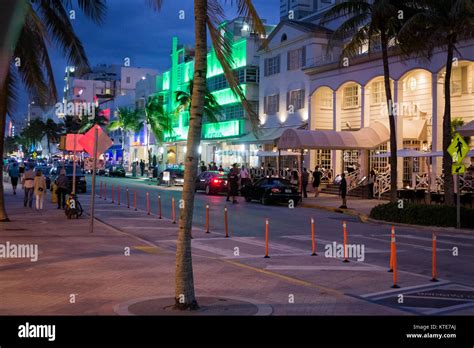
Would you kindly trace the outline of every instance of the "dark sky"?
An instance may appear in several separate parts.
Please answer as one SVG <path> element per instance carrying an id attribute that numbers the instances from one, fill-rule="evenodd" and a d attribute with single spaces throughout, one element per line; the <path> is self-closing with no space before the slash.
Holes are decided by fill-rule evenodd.
<path id="1" fill-rule="evenodd" d="M 147 6 L 145 0 L 109 0 L 106 20 L 104 24 L 99 27 L 83 17 L 81 11 L 76 11 L 76 19 L 72 21 L 77 34 L 84 44 L 91 66 L 101 63 L 122 65 L 125 57 L 130 57 L 132 66 L 152 68 L 162 71 L 169 68 L 170 60 L 171 40 L 173 36 L 178 36 L 181 43 L 194 44 L 194 29 L 193 0 L 164 0 L 164 5 L 161 12 L 155 12 Z M 266 19 L 268 23 L 277 24 L 279 17 L 279 0 L 254 0 L 253 2 L 261 18 Z M 62 57 L 60 53 L 52 49 L 50 53 L 53 65 L 59 97 L 61 97 L 64 85 L 64 70 L 67 63 Z M 28 99 L 24 93 L 19 103 L 16 117 L 26 114 Z M 235 10 L 227 5 L 226 17 L 230 19 L 236 16 Z M 185 20 L 178 19 L 180 10 L 184 10 Z"/>

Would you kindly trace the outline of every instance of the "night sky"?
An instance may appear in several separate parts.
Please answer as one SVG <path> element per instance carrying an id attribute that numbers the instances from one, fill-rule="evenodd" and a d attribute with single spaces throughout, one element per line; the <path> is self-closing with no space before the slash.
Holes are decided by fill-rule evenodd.
<path id="1" fill-rule="evenodd" d="M 146 5 L 146 0 L 109 0 L 106 19 L 103 25 L 99 27 L 83 17 L 81 11 L 76 11 L 76 19 L 72 21 L 77 34 L 85 47 L 91 67 L 101 63 L 122 65 L 125 57 L 130 57 L 132 66 L 153 68 L 163 71 L 170 67 L 171 38 L 177 35 L 181 43 L 193 45 L 194 39 L 194 29 L 193 0 L 165 0 L 161 12 L 156 12 Z M 253 0 L 261 19 L 266 19 L 268 23 L 277 24 L 279 20 L 279 0 Z M 50 54 L 54 70 L 59 97 L 61 97 L 64 85 L 64 70 L 67 63 L 58 51 L 52 48 Z M 28 98 L 23 92 L 19 101 L 15 118 L 20 117 L 26 114 Z M 229 20 L 236 16 L 235 10 L 228 5 L 226 15 Z M 180 9 L 185 11 L 185 20 L 178 18 Z"/>

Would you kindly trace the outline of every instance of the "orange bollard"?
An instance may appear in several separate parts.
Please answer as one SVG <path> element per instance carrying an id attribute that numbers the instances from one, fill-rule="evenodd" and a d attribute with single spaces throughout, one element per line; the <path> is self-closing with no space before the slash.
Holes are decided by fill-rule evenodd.
<path id="1" fill-rule="evenodd" d="M 209 205 L 206 205 L 206 232 L 204 233 L 210 233 L 209 228 Z"/>
<path id="2" fill-rule="evenodd" d="M 147 211 L 147 215 L 150 215 L 150 203 L 149 198 L 149 194 L 147 191 L 146 195 L 146 199 Z"/>
<path id="3" fill-rule="evenodd" d="M 103 183 L 101 180 L 100 184 L 99 197 L 102 198 Z"/>
<path id="4" fill-rule="evenodd" d="M 134 210 L 137 211 L 137 194 L 135 190 L 134 193 Z"/>
<path id="5" fill-rule="evenodd" d="M 115 197 L 114 190 L 114 186 L 113 183 L 111 189 L 112 201 L 111 202 L 112 204 L 115 203 L 114 200 L 114 195 Z"/>
<path id="6" fill-rule="evenodd" d="M 399 288 L 399 286 L 397 284 L 397 264 L 396 245 L 396 240 L 394 234 L 392 237 L 392 246 L 393 256 L 392 260 L 393 264 L 392 263 L 393 269 L 393 284 L 392 288 Z"/>
<path id="7" fill-rule="evenodd" d="M 175 201 L 173 196 L 172 198 L 172 223 L 175 224 L 176 224 L 176 220 L 175 205 Z"/>
<path id="8" fill-rule="evenodd" d="M 391 233 L 390 254 L 390 268 L 388 272 L 393 272 L 393 253 L 394 255 L 393 249 L 395 237 L 395 230 L 394 226 L 392 226 Z"/>
<path id="9" fill-rule="evenodd" d="M 127 208 L 130 208 L 130 198 L 129 191 L 128 187 L 126 187 L 127 203 Z"/>
<path id="10" fill-rule="evenodd" d="M 226 235 L 224 236 L 227 238 L 229 237 L 228 230 L 228 210 L 226 206 L 224 209 L 224 216 L 225 232 Z"/>
<path id="11" fill-rule="evenodd" d="M 159 219 L 162 219 L 162 210 L 161 201 L 161 197 L 162 196 L 158 195 L 158 213 Z"/>
<path id="12" fill-rule="evenodd" d="M 264 258 L 270 258 L 269 255 L 269 220 L 270 219 L 266 218 L 265 223 L 265 254 Z"/>
<path id="13" fill-rule="evenodd" d="M 104 183 L 104 200 L 108 199 L 106 197 L 106 192 L 107 194 L 106 189 L 107 185 L 108 184 Z"/>
<path id="14" fill-rule="evenodd" d="M 117 191 L 117 196 L 118 204 L 120 207 L 121 203 L 120 201 L 121 195 L 121 190 L 120 186 L 118 186 Z"/>
<path id="15" fill-rule="evenodd" d="M 436 235 L 437 234 L 433 233 L 432 238 L 432 277 L 431 281 L 434 282 L 438 282 L 437 276 L 436 265 Z"/>
<path id="16" fill-rule="evenodd" d="M 347 252 L 347 234 L 346 223 L 347 222 L 343 221 L 343 236 L 344 254 L 344 258 L 343 262 L 347 263 L 349 262 Z"/>
<path id="17" fill-rule="evenodd" d="M 316 249 L 315 232 L 314 218 L 311 218 L 311 226 L 312 244 L 312 256 L 317 256 Z"/>

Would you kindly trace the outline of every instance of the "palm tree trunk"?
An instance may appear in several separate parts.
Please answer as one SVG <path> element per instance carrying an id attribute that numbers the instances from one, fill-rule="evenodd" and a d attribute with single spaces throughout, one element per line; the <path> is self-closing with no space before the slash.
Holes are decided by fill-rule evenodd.
<path id="1" fill-rule="evenodd" d="M 452 140 L 451 127 L 451 112 L 450 85 L 452 70 L 452 65 L 454 50 L 454 39 L 452 36 L 449 40 L 447 56 L 446 71 L 444 86 L 445 109 L 443 119 L 443 165 L 444 181 L 445 205 L 451 206 L 454 205 L 454 195 L 453 178 L 451 170 L 452 164 L 452 160 L 451 156 L 448 152 L 447 149 Z"/>
<path id="2" fill-rule="evenodd" d="M 388 44 L 385 32 L 382 29 L 381 36 L 381 42 L 383 58 L 384 82 L 385 91 L 388 111 L 390 132 L 390 149 L 391 153 L 390 160 L 390 181 L 391 185 L 390 192 L 390 202 L 397 202 L 397 147 L 396 126 L 393 101 L 392 96 L 390 82 L 390 74 L 388 58 Z"/>
<path id="3" fill-rule="evenodd" d="M 0 222 L 5 222 L 9 221 L 8 215 L 7 215 L 5 207 L 4 192 L 3 181 L 3 162 L 4 142 L 4 138 L 6 122 L 7 105 L 7 92 L 6 88 L 0 88 L 0 174 L 2 177 L 0 177 Z M 7 86 L 8 74 L 5 81 L 4 86 Z"/>
<path id="4" fill-rule="evenodd" d="M 196 43 L 194 76 L 192 102 L 190 117 L 185 163 L 184 184 L 182 196 L 185 209 L 181 209 L 179 223 L 179 227 L 176 257 L 176 272 L 175 307 L 179 309 L 195 309 L 199 308 L 195 297 L 192 262 L 191 237 L 195 189 L 195 183 L 197 174 L 198 160 L 198 149 L 201 138 L 202 122 L 206 89 L 207 57 L 207 34 L 206 29 L 207 7 L 207 0 L 194 0 L 195 27 L 195 39 Z"/>

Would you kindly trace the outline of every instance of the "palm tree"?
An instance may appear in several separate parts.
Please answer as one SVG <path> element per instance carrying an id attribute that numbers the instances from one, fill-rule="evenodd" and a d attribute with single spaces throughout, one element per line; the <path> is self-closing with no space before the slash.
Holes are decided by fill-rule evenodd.
<path id="1" fill-rule="evenodd" d="M 4 138 L 4 144 L 3 155 L 5 156 L 9 154 L 18 150 L 19 148 L 18 137 L 16 136 L 9 136 Z"/>
<path id="2" fill-rule="evenodd" d="M 397 0 L 351 0 L 338 3 L 325 14 L 324 20 L 331 20 L 340 17 L 347 17 L 341 25 L 337 28 L 333 34 L 328 47 L 333 47 L 335 43 L 343 41 L 347 36 L 352 35 L 351 40 L 344 46 L 341 58 L 349 58 L 358 55 L 363 45 L 368 45 L 369 49 L 369 54 L 373 53 L 373 46 L 380 42 L 382 52 L 384 83 L 386 102 L 389 117 L 390 137 L 390 149 L 391 153 L 390 160 L 391 174 L 390 172 L 391 183 L 390 198 L 393 203 L 397 200 L 397 148 L 396 125 L 390 79 L 390 73 L 388 57 L 389 44 L 396 39 L 398 30 L 401 26 L 401 22 L 399 18 L 399 11 L 404 9 L 403 1 Z M 409 11 L 405 11 L 406 16 Z"/>
<path id="3" fill-rule="evenodd" d="M 148 163 L 150 167 L 152 160 L 152 150 L 150 144 L 150 139 L 151 133 L 153 133 L 155 140 L 159 143 L 163 142 L 166 134 L 172 132 L 172 124 L 170 116 L 165 110 L 162 103 L 157 95 L 153 95 L 145 99 L 145 105 L 140 113 L 142 117 L 138 123 L 138 129 L 147 128 L 147 141 Z"/>
<path id="4" fill-rule="evenodd" d="M 110 131 L 120 130 L 121 134 L 121 145 L 122 151 L 124 150 L 125 140 L 126 135 L 131 131 L 136 132 L 140 132 L 140 111 L 136 109 L 134 110 L 130 108 L 122 107 L 118 107 L 116 115 L 117 117 L 108 124 L 107 129 Z M 122 159 L 123 162 L 123 156 Z"/>
<path id="5" fill-rule="evenodd" d="M 239 97 L 255 131 L 258 127 L 258 117 L 240 87 L 237 77 L 232 69 L 233 63 L 231 38 L 227 35 L 222 35 L 219 26 L 225 18 L 222 3 L 236 4 L 238 14 L 246 18 L 253 31 L 260 37 L 265 37 L 265 28 L 254 7 L 251 0 L 194 0 L 195 29 L 195 59 L 193 83 L 193 92 L 191 102 L 189 129 L 187 140 L 187 151 L 185 161 L 184 184 L 182 198 L 185 208 L 180 212 L 178 237 L 176 255 L 176 267 L 175 308 L 180 309 L 198 309 L 198 304 L 195 296 L 194 287 L 191 246 L 191 235 L 193 215 L 195 188 L 199 156 L 198 149 L 200 143 L 205 102 L 206 90 L 207 58 L 207 29 L 209 32 L 211 41 L 228 83 L 235 95 Z M 161 8 L 162 0 L 153 0 L 152 2 L 157 9 Z"/>
<path id="6" fill-rule="evenodd" d="M 400 31 L 400 39 L 404 44 L 406 54 L 422 56 L 429 59 L 436 48 L 446 48 L 446 70 L 444 78 L 444 95 L 443 136 L 443 162 L 445 205 L 454 205 L 454 193 L 453 178 L 451 170 L 452 159 L 447 149 L 452 140 L 451 121 L 451 80 L 454 52 L 457 50 L 456 46 L 461 40 L 474 37 L 474 5 L 472 0 L 419 0 L 407 2 L 409 6 L 417 11 L 404 25 Z"/>
<path id="7" fill-rule="evenodd" d="M 46 138 L 48 151 L 49 156 L 51 156 L 51 143 L 58 143 L 60 139 L 60 137 L 64 132 L 64 125 L 60 123 L 56 123 L 53 119 L 48 119 L 44 125 L 43 134 L 44 137 Z"/>
<path id="8" fill-rule="evenodd" d="M 33 119 L 28 126 L 25 127 L 20 134 L 21 136 L 25 138 L 27 142 L 29 147 L 34 146 L 32 147 L 36 148 L 38 143 L 40 143 L 44 136 L 45 128 L 45 123 L 40 119 Z"/>
<path id="9" fill-rule="evenodd" d="M 89 130 L 95 125 L 103 126 L 107 126 L 109 123 L 109 119 L 103 115 L 100 109 L 95 107 L 94 112 L 94 116 L 92 117 L 84 116 L 86 117 L 81 117 L 81 121 L 80 126 L 78 130 L 78 133 L 85 133 Z"/>
<path id="10" fill-rule="evenodd" d="M 79 39 L 75 34 L 67 12 L 72 6 L 72 1 L 17 1 L 24 6 L 24 19 L 19 21 L 22 25 L 16 40 L 12 40 L 8 43 L 13 47 L 13 55 L 8 53 L 7 57 L 15 57 L 21 63 L 17 67 L 12 60 L 4 81 L 0 86 L 0 134 L 4 135 L 7 113 L 11 114 L 16 100 L 16 88 L 20 79 L 31 94 L 35 95 L 40 103 L 57 100 L 57 93 L 53 73 L 48 51 L 48 43 L 54 43 L 60 49 L 69 62 L 75 65 L 78 71 L 85 71 L 89 69 L 88 61 L 83 47 Z M 89 1 L 77 0 L 77 7 L 90 19 L 99 24 L 103 21 L 106 8 L 104 0 L 93 0 Z M 0 180 L 0 222 L 9 220 L 5 208 L 3 182 Z M 3 156 L 3 135 L 0 141 L 0 156 Z M 3 169 L 3 158 L 0 158 L 0 173 Z"/>
<path id="11" fill-rule="evenodd" d="M 204 104 L 204 122 L 218 122 L 218 116 L 223 115 L 223 110 L 222 106 L 218 103 L 216 99 L 206 86 L 206 90 Z M 193 93 L 193 80 L 191 80 L 188 87 L 187 91 L 175 91 L 176 99 L 178 105 L 175 111 L 178 114 L 182 112 L 189 112 L 191 108 L 192 97 Z"/>

